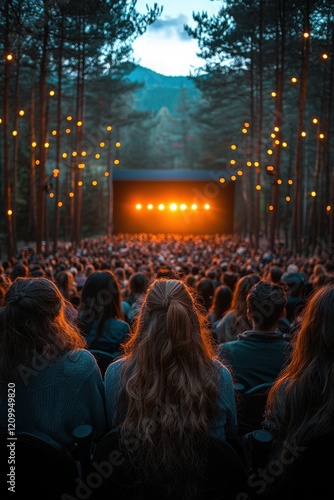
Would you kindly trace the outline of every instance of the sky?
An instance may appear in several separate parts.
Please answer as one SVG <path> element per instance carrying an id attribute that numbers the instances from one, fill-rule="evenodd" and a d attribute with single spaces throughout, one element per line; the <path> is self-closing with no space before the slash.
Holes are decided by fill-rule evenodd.
<path id="1" fill-rule="evenodd" d="M 211 15 L 217 14 L 222 4 L 222 0 L 137 0 L 136 10 L 142 13 L 146 13 L 146 5 L 152 8 L 155 2 L 160 6 L 163 6 L 163 11 L 161 16 L 150 26 L 146 32 L 135 41 L 133 45 L 135 62 L 140 65 L 161 74 L 168 76 L 188 76 L 194 69 L 204 65 L 204 61 L 195 54 L 199 51 L 197 41 L 189 37 L 183 29 L 184 24 L 196 27 L 192 17 L 192 12 L 196 13 L 206 11 Z"/>

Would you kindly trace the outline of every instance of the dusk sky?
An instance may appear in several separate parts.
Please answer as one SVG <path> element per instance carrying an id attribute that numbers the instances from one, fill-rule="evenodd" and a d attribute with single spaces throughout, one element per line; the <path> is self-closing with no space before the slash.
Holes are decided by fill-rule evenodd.
<path id="1" fill-rule="evenodd" d="M 133 45 L 134 51 L 134 56 L 137 64 L 168 76 L 188 76 L 193 69 L 204 65 L 204 61 L 197 57 L 198 48 L 197 41 L 189 37 L 183 28 L 184 24 L 195 26 L 192 16 L 192 12 L 196 13 L 206 11 L 210 14 L 217 14 L 222 4 L 222 0 L 169 0 L 167 1 L 157 1 L 158 5 L 163 5 L 163 12 L 160 18 L 152 25 L 149 28 L 145 34 L 137 39 Z M 154 6 L 154 1 L 150 0 L 138 0 L 136 7 L 139 12 L 146 13 L 146 4 L 150 7 Z"/>

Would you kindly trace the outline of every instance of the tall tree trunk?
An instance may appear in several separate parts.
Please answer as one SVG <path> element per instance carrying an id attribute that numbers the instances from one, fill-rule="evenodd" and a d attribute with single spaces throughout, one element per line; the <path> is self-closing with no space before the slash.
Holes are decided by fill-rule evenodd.
<path id="1" fill-rule="evenodd" d="M 303 163 L 302 146 L 303 138 L 301 134 L 304 128 L 304 121 L 305 107 L 307 92 L 307 78 L 309 61 L 310 47 L 310 42 L 309 37 L 303 39 L 302 56 L 302 64 L 300 78 L 300 82 L 298 114 L 297 139 L 296 147 L 295 166 L 294 200 L 293 211 L 293 218 L 291 238 L 292 248 L 295 253 L 301 253 L 302 234 L 301 232 L 302 224 L 303 202 L 304 204 L 303 194 L 302 171 Z M 310 33 L 309 10 L 309 0 L 305 1 L 305 10 L 304 33 Z"/>

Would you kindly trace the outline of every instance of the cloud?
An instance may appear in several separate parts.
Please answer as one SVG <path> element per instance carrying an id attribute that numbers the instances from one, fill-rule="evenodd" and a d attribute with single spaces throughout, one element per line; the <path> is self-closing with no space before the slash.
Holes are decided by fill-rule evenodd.
<path id="1" fill-rule="evenodd" d="M 159 19 L 152 24 L 149 28 L 150 33 L 155 35 L 159 35 L 159 37 L 168 39 L 169 38 L 178 39 L 183 42 L 190 41 L 191 39 L 185 31 L 184 26 L 185 24 L 189 24 L 189 17 L 183 14 L 179 14 L 177 17 L 173 17 L 167 16 L 163 19 Z"/>

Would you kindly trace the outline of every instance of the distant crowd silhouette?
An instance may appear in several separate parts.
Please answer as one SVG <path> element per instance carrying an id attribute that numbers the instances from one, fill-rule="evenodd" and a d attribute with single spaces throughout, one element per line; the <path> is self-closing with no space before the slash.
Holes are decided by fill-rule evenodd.
<path id="1" fill-rule="evenodd" d="M 93 450 L 111 432 L 116 432 L 118 445 L 131 464 L 134 498 L 188 499 L 215 498 L 234 498 L 243 493 L 250 499 L 309 498 L 328 499 L 334 485 L 329 468 L 314 450 L 329 451 L 334 438 L 334 346 L 334 260 L 328 255 L 306 257 L 292 254 L 281 247 L 274 251 L 265 248 L 254 251 L 246 240 L 233 235 L 120 234 L 111 237 L 87 238 L 74 248 L 71 244 L 61 245 L 56 255 L 37 254 L 33 248 L 22 248 L 17 256 L 2 260 L 0 268 L 0 425 L 2 434 L 7 430 L 7 386 L 16 383 L 16 431 L 43 432 L 71 451 L 75 448 L 72 433 L 77 426 L 85 424 L 92 427 L 91 445 Z M 239 457 L 247 479 L 230 487 L 219 484 L 219 496 L 207 487 L 208 464 L 211 459 L 212 439 L 229 444 Z M 254 431 L 264 431 L 272 440 L 260 469 L 254 467 Z M 108 483 L 94 489 L 93 499 L 105 498 L 112 486 Z"/>

